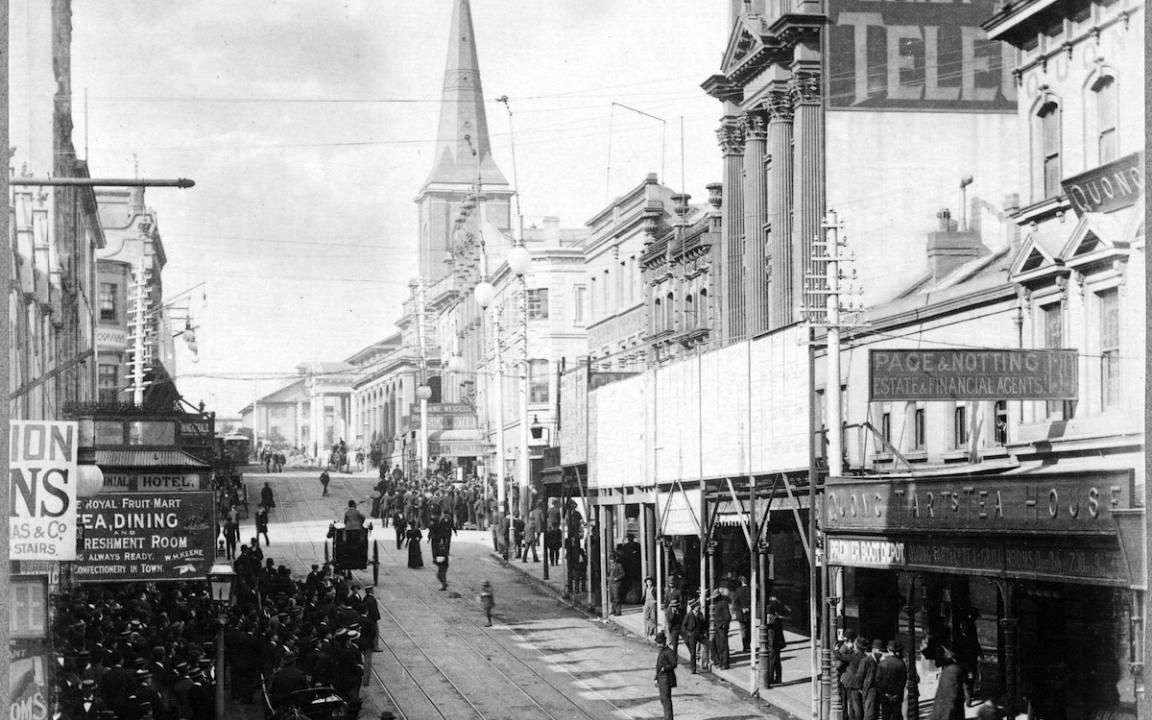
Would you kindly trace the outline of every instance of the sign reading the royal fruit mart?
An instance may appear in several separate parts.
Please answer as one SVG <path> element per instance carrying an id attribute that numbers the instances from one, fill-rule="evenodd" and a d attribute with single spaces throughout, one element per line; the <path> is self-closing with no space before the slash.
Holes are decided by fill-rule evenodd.
<path id="1" fill-rule="evenodd" d="M 10 452 L 9 489 L 11 506 L 9 520 L 10 540 L 9 560 L 37 560 L 60 561 L 76 559 L 78 422 L 10 420 Z"/>
<path id="2" fill-rule="evenodd" d="M 209 492 L 165 493 L 138 493 L 102 494 L 80 500 L 79 513 L 83 536 L 77 562 L 73 567 L 74 579 L 87 582 L 198 579 L 205 577 L 214 557 L 213 493 Z"/>
<path id="3" fill-rule="evenodd" d="M 1075 400 L 1078 392 L 1078 358 L 1075 350 L 942 349 L 869 349 L 869 388 L 871 401 L 1017 400 Z"/>

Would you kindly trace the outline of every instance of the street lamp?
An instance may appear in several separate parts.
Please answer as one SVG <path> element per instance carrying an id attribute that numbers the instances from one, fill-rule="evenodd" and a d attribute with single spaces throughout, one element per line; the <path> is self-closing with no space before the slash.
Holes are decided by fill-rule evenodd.
<path id="1" fill-rule="evenodd" d="M 509 511 L 506 486 L 504 480 L 504 428 L 503 405 L 503 377 L 501 343 L 501 318 L 499 313 L 494 313 L 495 317 L 494 329 L 495 333 L 495 357 L 496 367 L 494 387 L 496 411 L 496 434 L 497 502 L 501 521 Z M 495 297 L 496 291 L 492 284 L 485 280 L 478 283 L 474 289 L 474 297 L 485 314 Z M 506 550 L 503 557 L 507 560 L 512 546 L 512 525 L 509 520 L 505 534 Z"/>
<path id="2" fill-rule="evenodd" d="M 528 410 L 528 314 L 526 276 L 531 264 L 531 256 L 522 241 L 509 251 L 507 258 L 509 269 L 517 276 L 520 286 L 520 317 L 522 333 L 522 339 L 519 375 L 520 383 L 519 392 L 520 408 L 519 431 L 519 474 L 520 502 L 522 518 L 527 522 L 530 508 L 529 499 L 530 474 Z"/>
<path id="3" fill-rule="evenodd" d="M 431 387 L 425 383 L 420 385 L 416 389 L 416 397 L 419 401 L 420 407 L 420 418 L 421 422 L 420 433 L 420 468 L 422 472 L 426 474 L 428 467 L 429 446 L 428 423 L 427 407 L 428 402 L 432 395 Z"/>
<path id="4" fill-rule="evenodd" d="M 217 608 L 217 626 L 215 681 L 215 702 L 216 718 L 225 717 L 224 700 L 224 628 L 228 621 L 227 609 L 232 600 L 235 574 L 230 564 L 223 561 L 216 561 L 208 571 L 207 577 L 211 598 Z"/>

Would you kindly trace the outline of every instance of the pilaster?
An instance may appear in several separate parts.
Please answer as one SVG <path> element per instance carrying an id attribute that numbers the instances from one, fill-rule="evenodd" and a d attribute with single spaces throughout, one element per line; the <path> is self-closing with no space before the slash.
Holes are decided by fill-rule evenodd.
<path id="1" fill-rule="evenodd" d="M 769 276 L 768 280 L 769 306 L 768 316 L 770 330 L 782 327 L 796 320 L 792 294 L 796 285 L 803 286 L 803 278 L 795 277 L 794 255 L 792 243 L 793 155 L 793 127 L 794 111 L 791 96 L 785 86 L 769 93 L 764 103 L 769 117 L 767 135 L 767 232 Z"/>
<path id="2" fill-rule="evenodd" d="M 722 265 L 723 285 L 720 290 L 723 294 L 723 304 L 724 308 L 722 322 L 723 342 L 730 342 L 743 338 L 745 331 L 744 279 L 743 254 L 744 213 L 742 169 L 745 138 L 743 129 L 736 117 L 726 116 L 717 132 L 722 151 L 723 163 L 723 193 L 725 200 L 722 207 L 720 260 Z"/>
<path id="3" fill-rule="evenodd" d="M 744 226 L 744 243 L 743 264 L 744 270 L 745 330 L 751 336 L 768 330 L 768 313 L 766 268 L 765 257 L 766 188 L 764 167 L 766 131 L 766 119 L 761 112 L 750 112 L 741 118 L 745 139 L 743 160 Z"/>

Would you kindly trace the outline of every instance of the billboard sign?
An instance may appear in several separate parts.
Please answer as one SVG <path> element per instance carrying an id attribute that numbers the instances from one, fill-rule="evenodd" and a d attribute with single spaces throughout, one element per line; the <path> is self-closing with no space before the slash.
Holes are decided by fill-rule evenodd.
<path id="1" fill-rule="evenodd" d="M 186 492 L 206 489 L 210 486 L 206 474 L 191 472 L 187 473 L 173 472 L 109 472 L 105 473 L 101 492 L 139 491 L 144 492 Z"/>
<path id="2" fill-rule="evenodd" d="M 22 645 L 11 648 L 9 664 L 10 710 L 7 716 L 13 720 L 48 720 L 51 716 L 51 709 L 48 699 L 51 695 L 51 679 L 49 675 L 49 655 L 40 644 L 26 646 Z"/>
<path id="3" fill-rule="evenodd" d="M 59 561 L 76 559 L 78 422 L 10 420 L 10 553 L 9 560 L 38 560 Z"/>
<path id="4" fill-rule="evenodd" d="M 994 0 L 947 0 L 930 3 L 883 3 L 872 0 L 833 0 L 829 4 L 830 23 L 829 32 L 828 104 L 831 109 L 943 111 L 948 112 L 1016 112 L 1016 84 L 1012 74 L 1014 49 L 1009 44 L 989 41 L 980 23 L 995 14 Z"/>
<path id="5" fill-rule="evenodd" d="M 80 581 L 143 581 L 204 578 L 214 557 L 214 539 L 213 494 L 209 492 L 165 493 L 136 493 L 103 494 L 81 499 L 79 511 L 83 535 L 78 561 L 74 567 L 74 577 Z"/>
<path id="6" fill-rule="evenodd" d="M 9 638 L 16 640 L 46 640 L 48 636 L 48 575 L 26 576 L 14 575 L 10 577 L 9 596 Z"/>
<path id="7" fill-rule="evenodd" d="M 1078 359 L 1076 350 L 935 349 L 869 349 L 869 400 L 874 401 L 999 400 L 1075 400 L 1078 395 Z"/>

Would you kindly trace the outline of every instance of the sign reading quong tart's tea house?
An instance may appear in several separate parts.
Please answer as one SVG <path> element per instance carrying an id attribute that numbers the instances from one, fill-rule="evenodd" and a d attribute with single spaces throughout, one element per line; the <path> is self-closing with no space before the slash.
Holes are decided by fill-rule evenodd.
<path id="1" fill-rule="evenodd" d="M 942 477 L 854 482 L 829 482 L 825 489 L 824 521 L 827 531 L 867 532 L 1063 533 L 1115 535 L 1116 529 L 1111 510 L 1129 508 L 1133 494 L 1131 470 L 1090 474 L 1056 474 Z"/>

